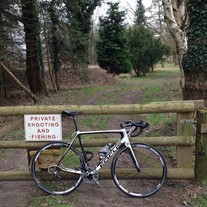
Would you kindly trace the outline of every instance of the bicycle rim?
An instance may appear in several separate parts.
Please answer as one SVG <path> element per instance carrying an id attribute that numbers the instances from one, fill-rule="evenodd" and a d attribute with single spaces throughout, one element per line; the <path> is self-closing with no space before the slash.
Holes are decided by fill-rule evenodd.
<path id="1" fill-rule="evenodd" d="M 126 147 L 118 151 L 114 158 L 112 162 L 112 177 L 114 182 L 119 189 L 126 194 L 133 197 L 137 197 L 141 198 L 150 196 L 152 195 L 161 189 L 166 179 L 167 173 L 167 167 L 164 159 L 162 155 L 154 148 L 146 144 L 141 144 L 135 143 L 131 145 L 141 169 L 141 172 L 138 172 L 133 162 L 129 152 L 129 148 Z"/>
<path id="2" fill-rule="evenodd" d="M 44 146 L 38 150 L 33 159 L 31 167 L 32 175 L 33 179 L 38 187 L 42 190 L 50 194 L 57 195 L 62 195 L 67 194 L 72 192 L 80 185 L 82 180 L 81 175 L 67 172 L 61 170 L 57 171 L 58 168 L 56 167 L 59 161 L 63 154 L 69 146 L 67 143 L 57 142 L 55 143 L 51 143 Z M 75 148 L 71 147 L 65 157 L 61 161 L 60 167 L 63 167 L 75 170 L 81 170 L 81 157 L 78 152 Z"/>

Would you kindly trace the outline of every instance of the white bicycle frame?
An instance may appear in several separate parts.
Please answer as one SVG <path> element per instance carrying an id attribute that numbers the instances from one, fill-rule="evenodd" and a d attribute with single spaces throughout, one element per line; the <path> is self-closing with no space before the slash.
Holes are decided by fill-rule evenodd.
<path id="1" fill-rule="evenodd" d="M 69 144 L 69 146 L 65 153 L 64 152 L 63 158 L 73 144 L 75 140 L 76 139 L 82 135 L 93 134 L 104 134 L 102 133 L 109 134 L 120 134 L 121 136 L 121 137 L 111 148 L 104 158 L 102 158 L 95 168 L 91 173 L 91 174 L 95 173 L 100 170 L 103 166 L 115 152 L 119 149 L 122 144 L 125 144 L 126 147 L 129 148 L 132 156 L 132 159 L 138 171 L 140 171 L 140 167 L 138 163 L 131 145 L 126 129 L 122 129 L 118 130 L 108 130 L 90 131 L 85 131 L 79 132 L 81 131 L 76 131 L 73 136 L 74 136 L 72 140 Z M 78 170 L 68 169 L 69 168 L 64 168 L 64 172 L 65 171 L 76 174 L 82 174 L 82 172 Z"/>

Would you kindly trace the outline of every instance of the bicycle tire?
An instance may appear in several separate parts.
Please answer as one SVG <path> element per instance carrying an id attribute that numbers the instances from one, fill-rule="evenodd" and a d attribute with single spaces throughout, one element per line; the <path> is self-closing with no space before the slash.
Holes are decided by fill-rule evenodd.
<path id="1" fill-rule="evenodd" d="M 37 186 L 42 190 L 47 193 L 54 195 L 63 195 L 71 193 L 78 188 L 82 181 L 82 178 L 80 174 L 76 174 L 67 172 L 60 170 L 56 175 L 51 171 L 57 169 L 56 167 L 62 155 L 69 146 L 69 144 L 62 142 L 54 142 L 45 145 L 37 151 L 32 160 L 31 167 L 31 171 L 33 179 Z M 66 155 L 61 162 L 61 166 L 75 170 L 80 170 L 81 168 L 82 158 L 79 152 L 75 148 L 71 146 L 69 150 Z"/>
<path id="2" fill-rule="evenodd" d="M 112 161 L 111 170 L 113 180 L 116 185 L 121 191 L 129 196 L 133 197 L 142 198 L 147 197 L 152 195 L 161 189 L 166 179 L 167 175 L 167 166 L 165 161 L 162 155 L 153 147 L 146 144 L 136 143 L 131 144 L 138 162 L 142 171 L 138 172 L 134 164 L 130 155 L 130 151 L 128 147 L 124 147 L 117 152 Z"/>

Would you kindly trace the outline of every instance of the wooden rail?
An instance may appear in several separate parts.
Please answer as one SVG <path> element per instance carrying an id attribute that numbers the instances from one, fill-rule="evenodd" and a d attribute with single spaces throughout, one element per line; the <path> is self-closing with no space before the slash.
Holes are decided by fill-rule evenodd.
<path id="1" fill-rule="evenodd" d="M 193 136 L 173 136 L 169 137 L 139 137 L 131 139 L 131 141 L 136 142 L 147 143 L 152 145 L 161 146 L 193 146 L 195 143 L 195 137 Z M 45 142 L 37 142 L 17 141 L 1 141 L 0 144 L 0 148 L 27 148 L 25 149 L 39 148 L 45 144 Z M 101 147 L 109 143 L 114 143 L 118 140 L 117 139 L 111 138 L 103 138 L 93 139 L 92 138 L 84 140 L 84 146 L 89 147 Z M 78 146 L 78 142 L 75 142 L 74 146 Z M 66 142 L 70 140 L 64 140 Z"/>
<path id="2" fill-rule="evenodd" d="M 193 112 L 198 108 L 204 107 L 204 101 L 173 101 L 171 102 L 155 102 L 147 104 L 133 104 L 111 105 L 67 105 L 49 106 L 45 105 L 33 106 L 19 106 L 11 107 L 13 106 L 5 107 L 0 107 L 0 116 L 21 116 L 25 114 L 57 114 L 61 113 L 65 109 L 75 110 L 80 112 L 80 114 L 87 115 L 93 115 L 116 114 L 120 115 L 125 114 L 134 114 L 157 113 L 189 113 Z"/>
<path id="3" fill-rule="evenodd" d="M 177 136 L 166 137 L 143 137 L 133 138 L 133 142 L 143 142 L 154 145 L 163 146 L 176 146 L 177 150 L 176 156 L 177 156 L 177 168 L 168 168 L 168 178 L 173 179 L 194 179 L 193 150 L 195 144 L 195 140 L 193 125 L 193 119 L 196 111 L 200 108 L 204 108 L 204 101 L 200 100 L 198 101 L 182 101 L 162 102 L 158 102 L 146 104 L 137 104 L 115 105 L 93 105 L 95 106 L 87 105 L 82 105 L 78 106 L 74 105 L 46 106 L 28 106 L 6 107 L 0 107 L 0 116 L 22 116 L 25 114 L 59 114 L 65 109 L 76 110 L 85 115 L 87 114 L 91 115 L 116 114 L 138 114 L 161 113 L 177 113 Z M 38 148 L 46 143 L 41 142 L 12 141 L 11 141 L 0 141 L 0 148 L 10 148 L 31 149 Z M 27 171 L 0 171 L 0 180 L 31 180 L 31 176 L 29 170 Z M 86 139 L 84 142 L 85 146 L 92 147 L 102 146 L 108 142 L 114 143 L 114 138 L 100 138 L 98 139 Z M 100 172 L 100 179 L 111 179 L 110 170 L 106 169 L 102 169 Z"/>
<path id="4" fill-rule="evenodd" d="M 5 172 L 0 172 L 0 181 L 30 181 L 32 180 L 31 173 L 28 171 L 3 171 Z M 193 179 L 194 175 L 194 171 L 195 170 L 191 169 L 186 170 L 186 168 L 172 168 L 168 169 L 168 178 L 175 180 L 180 180 Z M 111 170 L 109 169 L 101 169 L 99 172 L 99 179 L 102 180 L 111 180 Z M 72 175 L 68 175 L 69 177 L 70 179 Z"/>

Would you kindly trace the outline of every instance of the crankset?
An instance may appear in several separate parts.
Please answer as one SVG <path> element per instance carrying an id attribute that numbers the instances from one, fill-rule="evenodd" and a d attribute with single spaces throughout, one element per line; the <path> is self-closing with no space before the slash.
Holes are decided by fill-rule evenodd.
<path id="1" fill-rule="evenodd" d="M 99 176 L 97 171 L 93 168 L 89 168 L 86 170 L 88 171 L 82 174 L 82 178 L 85 182 L 90 183 L 94 183 L 99 187 L 101 186 L 98 180 L 98 178 Z"/>

